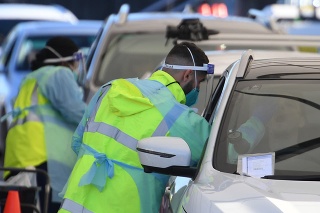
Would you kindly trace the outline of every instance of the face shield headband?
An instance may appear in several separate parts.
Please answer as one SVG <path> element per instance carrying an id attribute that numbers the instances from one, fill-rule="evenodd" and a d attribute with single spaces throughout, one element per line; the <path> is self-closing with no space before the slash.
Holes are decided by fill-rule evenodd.
<path id="1" fill-rule="evenodd" d="M 76 52 L 71 56 L 63 57 L 56 51 L 51 47 L 49 46 L 44 47 L 49 50 L 57 56 L 59 58 L 50 58 L 43 61 L 43 63 L 52 63 L 65 62 L 74 60 L 75 61 L 82 61 L 84 60 L 83 53 L 80 51 Z"/>
<path id="2" fill-rule="evenodd" d="M 203 64 L 203 66 L 195 66 L 195 63 L 193 55 L 190 49 L 186 46 L 185 46 L 189 52 L 192 58 L 192 59 L 194 66 L 175 65 L 173 65 L 165 63 L 162 65 L 162 69 L 164 66 L 165 68 L 181 70 L 186 70 L 188 69 L 196 71 L 206 71 L 208 75 L 209 74 L 214 74 L 214 65 L 212 64 Z"/>
<path id="3" fill-rule="evenodd" d="M 188 69 L 198 71 L 206 71 L 208 75 L 209 74 L 214 74 L 214 65 L 212 64 L 203 64 L 202 68 L 201 66 L 189 66 L 177 65 L 173 65 L 164 63 L 162 67 L 169 68 L 169 69 L 186 70 Z"/>

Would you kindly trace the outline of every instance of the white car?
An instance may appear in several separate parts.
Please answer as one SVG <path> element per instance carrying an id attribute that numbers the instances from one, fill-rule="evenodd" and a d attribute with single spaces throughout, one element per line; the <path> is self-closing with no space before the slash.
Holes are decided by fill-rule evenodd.
<path id="1" fill-rule="evenodd" d="M 207 39 L 196 41 L 194 43 L 201 48 L 204 49 L 209 59 L 209 63 L 214 64 L 215 66 L 214 75 L 210 81 L 207 81 L 207 84 L 200 84 L 200 92 L 198 101 L 194 107 L 201 114 L 204 109 L 205 108 L 211 93 L 217 84 L 218 80 L 226 67 L 240 57 L 243 51 L 247 49 L 255 50 L 256 56 L 258 59 L 270 56 L 286 57 L 288 55 L 292 56 L 299 55 L 301 50 L 312 49 L 319 47 L 320 41 L 320 36 L 310 36 L 290 35 L 276 34 L 264 35 L 256 34 L 256 35 L 241 33 L 243 34 L 231 34 L 218 33 L 220 34 L 209 35 Z M 164 62 L 163 59 L 158 65 L 156 69 L 160 68 Z M 186 35 L 181 32 L 182 36 L 179 36 L 184 38 L 191 37 Z M 178 39 L 176 43 L 180 43 L 187 40 L 186 39 L 182 40 Z M 310 53 L 311 57 L 314 53 Z"/>
<path id="2" fill-rule="evenodd" d="M 203 150 L 203 155 L 197 167 L 193 168 L 189 167 L 191 154 L 186 142 L 180 138 L 164 137 L 151 137 L 139 141 L 137 148 L 142 166 L 147 171 L 177 176 L 177 180 L 170 183 L 166 190 L 166 198 L 160 212 L 210 213 L 215 212 L 308 212 L 319 212 L 320 206 L 320 147 L 319 143 L 320 115 L 320 58 L 319 54 L 293 53 L 289 52 L 285 55 L 266 55 L 260 59 L 255 59 L 255 51 L 246 51 L 241 58 L 228 66 L 221 77 L 215 90 L 212 94 L 203 115 L 212 125 L 210 136 Z M 254 125 L 244 131 L 244 124 L 250 124 L 251 119 L 259 119 L 261 130 Z M 260 135 L 248 145 L 248 136 Z M 252 112 L 261 112 L 256 114 Z"/>
<path id="3" fill-rule="evenodd" d="M 117 14 L 110 15 L 105 22 L 104 27 L 101 33 L 98 37 L 96 44 L 90 51 L 87 66 L 88 72 L 86 86 L 86 101 L 89 102 L 92 96 L 104 83 L 117 78 L 123 78 L 136 77 L 141 78 L 148 77 L 153 70 L 171 49 L 173 45 L 172 40 L 168 40 L 166 36 L 168 28 L 175 29 L 183 20 L 194 19 L 199 19 L 204 27 L 222 35 L 226 35 L 233 34 L 237 35 L 248 34 L 252 37 L 254 35 L 270 35 L 274 33 L 262 25 L 248 18 L 240 17 L 234 17 L 220 18 L 193 13 L 183 12 L 151 12 L 129 13 L 129 5 L 123 5 Z M 225 47 L 216 45 L 217 50 Z"/>
<path id="4" fill-rule="evenodd" d="M 30 21 L 56 21 L 71 22 L 75 22 L 79 20 L 71 11 L 64 7 L 60 5 L 44 5 L 38 4 L 16 3 L 0 3 L 0 45 L 2 41 L 7 35 L 12 28 L 17 24 L 21 22 Z"/>
<path id="5" fill-rule="evenodd" d="M 225 68 L 235 61 L 240 58 L 244 50 L 226 50 L 222 51 L 220 50 L 218 51 L 207 51 L 206 53 L 208 57 L 210 63 L 215 65 L 215 76 L 206 83 L 200 85 L 200 91 L 197 104 L 194 107 L 198 109 L 199 114 L 202 114 L 207 105 L 209 99 L 211 94 L 219 82 L 219 78 L 223 75 Z M 276 58 L 289 57 L 294 57 L 301 56 L 301 52 L 295 51 L 289 51 L 291 52 L 285 51 L 265 50 L 259 49 L 261 50 L 254 50 L 255 59 L 273 58 L 278 57 Z M 302 55 L 305 57 L 312 57 L 317 56 L 317 54 L 311 53 L 306 53 Z M 320 43 L 320 37 L 319 40 Z"/>
<path id="6" fill-rule="evenodd" d="M 293 46 L 291 38 L 281 34 L 277 34 L 264 26 L 249 18 L 237 17 L 220 18 L 192 13 L 176 12 L 158 12 L 128 13 L 129 8 L 125 4 L 120 10 L 118 14 L 112 14 L 105 22 L 103 29 L 99 35 L 97 41 L 90 50 L 87 65 L 88 72 L 85 85 L 85 101 L 89 102 L 94 93 L 105 83 L 116 78 L 128 78 L 132 77 L 145 78 L 149 77 L 155 69 L 161 66 L 159 64 L 172 47 L 174 39 L 169 39 L 177 34 L 183 37 L 183 33 L 178 32 L 179 26 L 184 22 L 199 20 L 201 25 L 208 30 L 214 31 L 215 35 L 209 35 L 209 41 L 192 41 L 206 51 L 219 50 L 227 51 L 230 50 L 241 50 L 250 49 L 259 50 L 298 51 L 297 46 Z M 308 37 L 299 39 L 305 42 L 299 44 L 308 45 L 308 42 L 315 43 L 320 40 L 317 38 Z M 201 96 L 197 106 L 200 114 L 204 108 L 206 103 Z M 222 72 L 217 69 L 215 77 L 218 78 Z M 200 90 L 205 92 L 206 88 Z M 270 43 L 270 39 L 275 40 Z"/>

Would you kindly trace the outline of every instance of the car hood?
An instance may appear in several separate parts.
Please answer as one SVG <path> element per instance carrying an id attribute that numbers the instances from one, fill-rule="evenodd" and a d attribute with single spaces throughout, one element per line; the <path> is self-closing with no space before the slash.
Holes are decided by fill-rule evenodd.
<path id="1" fill-rule="evenodd" d="M 211 182 L 204 184 L 196 183 L 189 186 L 182 202 L 182 206 L 187 213 L 196 212 L 206 213 L 213 212 L 269 212 L 288 212 L 292 213 L 297 212 L 319 212 L 320 208 L 320 181 L 299 181 L 277 180 L 270 180 L 234 175 L 219 175 L 213 177 Z"/>

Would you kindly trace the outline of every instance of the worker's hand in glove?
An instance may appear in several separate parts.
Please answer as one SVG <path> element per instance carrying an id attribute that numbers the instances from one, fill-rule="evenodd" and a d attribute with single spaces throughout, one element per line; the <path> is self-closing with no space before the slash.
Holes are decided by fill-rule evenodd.
<path id="1" fill-rule="evenodd" d="M 234 145 L 234 147 L 235 151 L 239 154 L 243 154 L 248 152 L 250 148 L 250 144 L 243 138 L 242 137 L 242 133 L 239 131 L 234 131 L 229 133 L 227 138 L 228 142 Z"/>

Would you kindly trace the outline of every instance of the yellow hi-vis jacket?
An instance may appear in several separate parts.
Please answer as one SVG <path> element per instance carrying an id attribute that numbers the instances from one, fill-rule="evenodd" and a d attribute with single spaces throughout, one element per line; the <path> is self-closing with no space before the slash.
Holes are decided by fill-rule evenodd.
<path id="1" fill-rule="evenodd" d="M 53 86 L 60 86 L 64 88 L 57 88 L 63 90 L 71 86 L 76 87 L 76 82 L 70 69 L 63 67 L 46 66 L 27 75 L 21 84 L 19 92 L 14 104 L 13 120 L 6 139 L 4 166 L 7 167 L 24 168 L 28 166 L 37 166 L 47 161 L 48 172 L 50 179 L 50 185 L 53 192 L 52 197 L 52 201 L 57 202 L 61 202 L 62 198 L 57 196 L 67 181 L 73 167 L 76 161 L 76 155 L 71 148 L 72 135 L 78 123 L 73 123 L 66 120 L 59 111 L 53 107 L 53 104 L 44 94 L 54 93 L 50 96 L 60 96 L 60 93 L 55 94 L 56 90 L 49 90 L 48 87 Z M 59 81 L 65 81 L 70 85 L 49 85 L 55 82 L 56 76 L 58 81 L 62 77 L 67 79 Z M 80 94 L 72 94 L 75 96 L 79 95 L 79 102 L 81 102 L 82 95 Z M 85 109 L 84 106 L 81 116 Z"/>
<path id="2" fill-rule="evenodd" d="M 185 95 L 179 84 L 175 83 L 175 79 L 167 73 L 162 71 L 157 71 L 148 80 L 128 79 L 121 79 L 115 80 L 103 86 L 93 98 L 89 106 L 91 112 L 85 114 L 82 121 L 88 121 L 79 125 L 78 129 L 84 129 L 82 141 L 75 150 L 79 150 L 78 159 L 69 179 L 61 208 L 58 213 L 70 212 L 119 213 L 125 212 L 136 213 L 140 212 L 147 213 L 158 212 L 162 196 L 169 177 L 165 175 L 144 173 L 136 149 L 137 141 L 143 138 L 154 136 L 174 136 L 183 138 L 188 143 L 192 153 L 192 161 L 194 165 L 198 162 L 201 152 L 209 134 L 210 127 L 206 120 L 197 114 L 192 109 L 180 103 L 185 103 Z"/>

